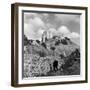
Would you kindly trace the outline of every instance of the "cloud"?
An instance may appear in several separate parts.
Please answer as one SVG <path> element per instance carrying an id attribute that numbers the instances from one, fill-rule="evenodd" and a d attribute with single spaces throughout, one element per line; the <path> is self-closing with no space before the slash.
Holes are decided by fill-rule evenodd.
<path id="1" fill-rule="evenodd" d="M 24 22 L 27 23 L 28 23 L 30 19 L 32 19 L 37 16 L 37 13 L 24 13 Z"/>
<path id="2" fill-rule="evenodd" d="M 35 16 L 35 13 L 33 19 L 32 17 L 30 17 L 34 15 L 29 16 L 28 18 L 24 18 L 24 31 L 25 35 L 29 38 L 27 39 L 40 39 L 41 35 L 41 34 L 44 30 L 43 29 L 45 26 L 45 24 L 41 18 L 37 16 Z M 27 15 L 26 14 L 26 16 L 27 16 Z M 27 21 L 27 19 L 28 19 L 28 20 Z"/>
<path id="3" fill-rule="evenodd" d="M 63 22 L 61 23 L 66 23 L 72 21 L 78 23 L 80 22 L 80 15 L 67 14 L 55 14 L 55 16 L 57 20 Z"/>
<path id="4" fill-rule="evenodd" d="M 44 23 L 40 18 L 36 17 L 32 19 L 30 19 L 28 24 L 31 24 L 35 27 L 43 27 L 44 25 Z"/>
<path id="5" fill-rule="evenodd" d="M 24 16 L 24 31 L 25 35 L 29 38 L 27 39 L 35 39 L 33 40 L 39 39 L 40 41 L 43 32 L 47 30 L 49 30 L 52 34 L 53 35 L 59 35 L 63 34 L 65 36 L 72 38 L 78 38 L 79 36 L 79 34 L 77 32 L 76 33 L 74 29 L 75 25 L 72 25 L 71 24 L 68 26 L 65 24 L 64 24 L 65 23 L 69 23 L 69 21 L 77 22 L 77 24 L 80 20 L 79 15 L 75 15 L 61 14 L 53 14 L 53 15 L 45 13 L 25 13 Z M 68 27 L 71 25 L 72 27 L 73 28 Z M 62 25 L 62 23 L 59 22 L 64 22 Z M 71 30 L 72 30 L 74 31 L 71 32 Z M 75 29 L 77 30 L 76 27 Z M 70 30 L 68 29 L 70 28 Z"/>
<path id="6" fill-rule="evenodd" d="M 28 39 L 33 38 L 35 38 L 35 34 L 33 25 L 29 24 L 31 25 L 25 24 L 24 25 L 24 33 L 27 37 Z"/>
<path id="7" fill-rule="evenodd" d="M 58 34 L 57 33 L 57 32 L 55 28 L 49 28 L 49 30 L 52 34 L 53 36 Z"/>
<path id="8" fill-rule="evenodd" d="M 59 35 L 60 34 L 65 34 L 63 35 L 68 34 L 70 33 L 69 29 L 65 26 L 60 26 L 57 31 Z"/>
<path id="9" fill-rule="evenodd" d="M 79 38 L 80 36 L 78 33 L 74 32 L 73 31 L 70 35 L 70 38 Z"/>
<path id="10" fill-rule="evenodd" d="M 60 26 L 57 30 L 57 34 L 60 35 L 61 35 L 71 38 L 79 38 L 80 36 L 78 33 L 74 32 L 70 32 L 70 30 L 65 26 Z"/>
<path id="11" fill-rule="evenodd" d="M 53 25 L 51 23 L 46 23 L 45 25 L 47 30 L 48 29 L 53 28 Z"/>

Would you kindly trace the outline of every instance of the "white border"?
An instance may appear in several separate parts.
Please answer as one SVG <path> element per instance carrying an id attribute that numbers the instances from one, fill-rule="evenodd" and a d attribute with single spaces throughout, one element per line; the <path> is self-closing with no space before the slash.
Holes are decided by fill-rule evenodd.
<path id="1" fill-rule="evenodd" d="M 38 83 L 53 82 L 57 82 L 70 81 L 74 81 L 85 80 L 85 12 L 84 10 L 80 10 L 66 9 L 61 9 L 57 8 L 59 9 L 50 8 L 32 7 L 27 7 L 19 6 L 18 9 L 18 18 L 19 16 L 18 23 L 19 21 L 18 25 L 19 37 L 18 39 L 19 43 L 18 41 L 19 50 L 18 57 L 19 55 L 18 60 L 19 65 L 18 72 L 18 83 L 21 84 L 27 84 Z M 39 78 L 23 79 L 22 78 L 22 10 L 31 10 L 35 11 L 33 10 L 38 11 L 47 11 L 54 12 L 52 11 L 59 12 L 66 12 L 73 13 L 71 12 L 76 13 L 81 13 L 80 22 L 80 45 L 81 49 L 80 47 L 81 51 L 81 75 L 67 76 L 58 76 L 50 77 L 46 78 L 48 77 L 42 78 L 41 77 Z"/>

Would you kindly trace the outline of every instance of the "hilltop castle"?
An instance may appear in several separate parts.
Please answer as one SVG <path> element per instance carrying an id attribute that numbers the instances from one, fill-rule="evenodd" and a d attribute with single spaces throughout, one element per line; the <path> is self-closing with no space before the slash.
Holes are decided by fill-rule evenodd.
<path id="1" fill-rule="evenodd" d="M 45 42 L 49 39 L 54 38 L 56 40 L 60 40 L 60 42 L 63 40 L 68 40 L 70 39 L 62 34 L 58 34 L 54 36 L 51 31 L 44 31 L 42 35 L 42 42 Z"/>
<path id="2" fill-rule="evenodd" d="M 52 38 L 52 33 L 49 31 L 44 31 L 42 35 L 42 42 L 47 42 L 45 41 L 49 39 Z"/>

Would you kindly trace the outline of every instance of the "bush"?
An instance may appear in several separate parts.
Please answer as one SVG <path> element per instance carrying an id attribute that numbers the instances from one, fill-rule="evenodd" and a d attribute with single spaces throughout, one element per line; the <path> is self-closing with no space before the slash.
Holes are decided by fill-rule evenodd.
<path id="1" fill-rule="evenodd" d="M 24 34 L 24 45 L 28 45 L 29 43 L 29 42 L 26 36 Z"/>
<path id="2" fill-rule="evenodd" d="M 67 41 L 64 39 L 62 39 L 61 42 L 62 44 L 67 45 Z"/>
<path id="3" fill-rule="evenodd" d="M 56 39 L 57 36 L 54 36 L 51 38 Z"/>
<path id="4" fill-rule="evenodd" d="M 46 49 L 47 48 L 45 43 L 43 42 L 41 45 Z"/>
<path id="5" fill-rule="evenodd" d="M 54 51 L 55 49 L 55 47 L 51 47 L 50 49 Z"/>
<path id="6" fill-rule="evenodd" d="M 60 44 L 60 40 L 59 40 L 55 42 L 55 45 L 59 45 Z"/>
<path id="7" fill-rule="evenodd" d="M 40 41 L 38 40 L 35 41 L 39 44 L 40 44 Z"/>
<path id="8" fill-rule="evenodd" d="M 40 51 L 38 52 L 40 57 L 45 57 L 46 55 L 46 53 L 44 51 Z"/>

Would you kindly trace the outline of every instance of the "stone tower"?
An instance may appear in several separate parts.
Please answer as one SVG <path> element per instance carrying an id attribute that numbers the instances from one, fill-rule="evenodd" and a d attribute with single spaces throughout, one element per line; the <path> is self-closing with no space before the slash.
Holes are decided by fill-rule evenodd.
<path id="1" fill-rule="evenodd" d="M 52 38 L 52 33 L 49 31 L 44 31 L 42 35 L 42 42 L 47 42 L 45 41 L 49 39 Z"/>

